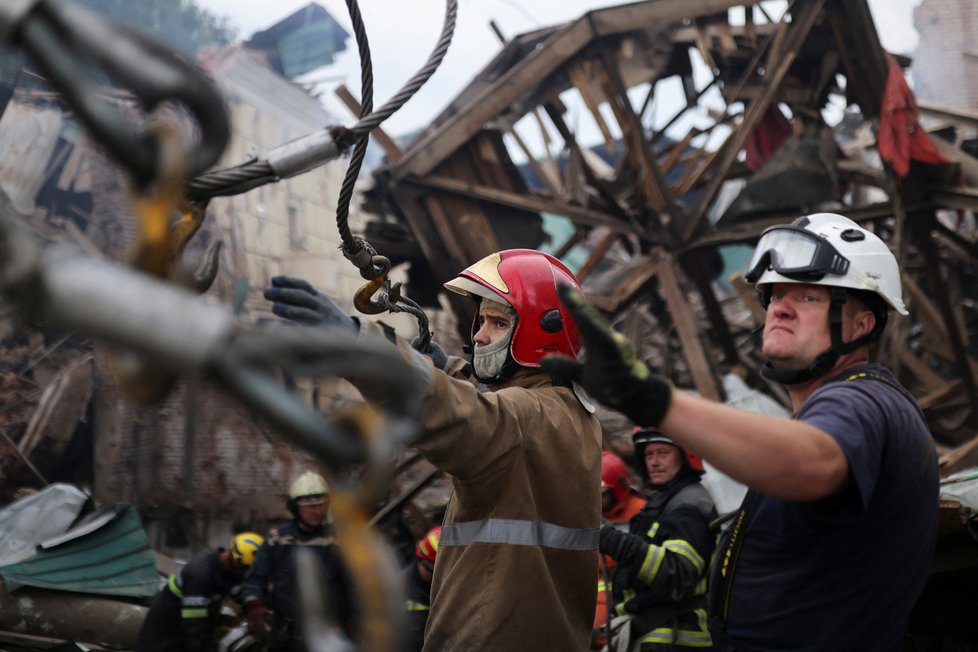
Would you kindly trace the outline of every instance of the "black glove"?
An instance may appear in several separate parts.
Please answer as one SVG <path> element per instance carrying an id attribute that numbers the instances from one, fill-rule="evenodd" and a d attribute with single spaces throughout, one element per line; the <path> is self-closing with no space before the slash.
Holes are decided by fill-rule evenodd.
<path id="1" fill-rule="evenodd" d="M 264 289 L 263 296 L 273 302 L 273 313 L 288 320 L 307 325 L 334 327 L 353 332 L 358 330 L 358 324 L 327 295 L 319 292 L 303 279 L 285 276 L 272 277 L 272 287 Z"/>
<path id="2" fill-rule="evenodd" d="M 555 355 L 543 357 L 541 367 L 547 372 L 562 379 L 577 382 L 594 398 L 608 407 L 622 412 L 636 424 L 644 426 L 654 426 L 659 424 L 668 410 L 672 398 L 673 386 L 668 379 L 653 373 L 640 361 L 636 359 L 632 348 L 624 336 L 614 330 L 593 306 L 589 305 L 581 294 L 566 284 L 558 287 L 561 299 L 571 314 L 579 330 L 586 353 L 583 363 L 564 356 Z"/>
<path id="3" fill-rule="evenodd" d="M 430 357 L 435 367 L 443 371 L 448 361 L 448 355 L 439 344 L 433 340 L 430 340 L 426 351 L 419 351 L 422 353 Z M 419 337 L 415 337 L 411 342 L 412 347 L 416 349 L 420 339 Z"/>
<path id="4" fill-rule="evenodd" d="M 599 548 L 600 552 L 609 556 L 617 561 L 622 551 L 627 534 L 618 530 L 612 525 L 606 524 L 601 527 L 599 538 Z"/>

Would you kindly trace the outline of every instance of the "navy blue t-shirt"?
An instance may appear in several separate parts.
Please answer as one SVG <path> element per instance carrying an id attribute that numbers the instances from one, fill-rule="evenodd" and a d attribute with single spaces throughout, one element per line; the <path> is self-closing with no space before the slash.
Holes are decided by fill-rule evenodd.
<path id="1" fill-rule="evenodd" d="M 738 650 L 887 650 L 899 647 L 911 611 L 927 579 L 935 545 L 938 510 L 938 465 L 931 435 L 915 403 L 886 368 L 876 364 L 855 367 L 817 389 L 794 417 L 826 432 L 839 443 L 847 456 L 853 484 L 844 494 L 814 503 L 798 503 L 760 496 L 748 525 L 735 572 L 725 636 Z"/>

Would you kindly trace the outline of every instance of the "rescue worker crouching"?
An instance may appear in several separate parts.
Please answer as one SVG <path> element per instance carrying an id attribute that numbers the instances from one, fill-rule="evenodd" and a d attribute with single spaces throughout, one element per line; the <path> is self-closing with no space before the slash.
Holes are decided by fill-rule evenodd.
<path id="1" fill-rule="evenodd" d="M 307 470 L 292 483 L 286 504 L 294 519 L 272 530 L 257 552 L 254 563 L 244 581 L 244 609 L 247 617 L 249 633 L 260 641 L 267 638 L 269 652 L 303 650 L 302 623 L 298 622 L 298 590 L 294 553 L 301 547 L 313 552 L 318 562 L 320 587 L 326 595 L 330 613 L 325 616 L 338 624 L 353 639 L 356 633 L 357 611 L 352 581 L 335 545 L 328 519 L 330 489 L 323 476 Z M 268 628 L 268 610 L 273 611 L 272 626 Z"/>
<path id="2" fill-rule="evenodd" d="M 664 433 L 650 428 L 638 428 L 633 435 L 636 465 L 651 490 L 646 503 L 629 521 L 627 534 L 610 524 L 601 527 L 600 550 L 618 563 L 611 573 L 615 614 L 609 646 L 611 650 L 653 652 L 710 648 L 706 608 L 706 575 L 717 540 L 709 525 L 717 515 L 713 501 L 701 483 L 704 468 L 701 460 L 678 445 Z"/>
<path id="3" fill-rule="evenodd" d="M 263 537 L 250 531 L 233 536 L 227 549 L 220 548 L 194 559 L 170 576 L 165 586 L 155 597 L 140 630 L 135 648 L 136 652 L 216 652 L 218 648 L 218 637 L 220 610 L 224 600 L 240 582 L 263 542 Z"/>
<path id="4" fill-rule="evenodd" d="M 433 357 L 422 356 L 401 339 L 397 344 L 404 355 L 414 361 L 426 386 L 420 435 L 413 445 L 428 460 L 451 476 L 454 491 L 446 512 L 436 564 L 424 649 L 430 652 L 527 649 L 558 652 L 587 649 L 595 607 L 595 579 L 598 573 L 597 542 L 600 519 L 600 471 L 601 431 L 592 409 L 572 385 L 539 370 L 541 357 L 551 352 L 576 357 L 580 351 L 579 335 L 558 299 L 557 286 L 565 284 L 581 292 L 577 279 L 561 261 L 539 251 L 518 249 L 497 252 L 471 265 L 444 286 L 449 290 L 472 298 L 476 312 L 472 327 L 472 369 L 481 386 L 442 372 Z M 354 330 L 358 327 L 334 302 L 299 279 L 276 277 L 265 293 L 277 315 L 305 323 Z M 370 386 L 357 386 L 368 400 L 384 400 Z M 535 592 L 527 601 L 525 591 Z"/>

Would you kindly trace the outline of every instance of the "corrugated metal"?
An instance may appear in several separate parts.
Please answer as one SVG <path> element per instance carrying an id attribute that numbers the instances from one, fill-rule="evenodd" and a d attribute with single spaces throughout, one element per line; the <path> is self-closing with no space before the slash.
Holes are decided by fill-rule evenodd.
<path id="1" fill-rule="evenodd" d="M 11 592 L 22 585 L 57 590 L 138 598 L 153 596 L 158 586 L 158 577 L 151 548 L 138 515 L 129 503 L 119 503 L 98 512 L 81 524 L 53 541 L 41 545 L 37 553 L 31 558 L 0 568 L 0 575 Z"/>

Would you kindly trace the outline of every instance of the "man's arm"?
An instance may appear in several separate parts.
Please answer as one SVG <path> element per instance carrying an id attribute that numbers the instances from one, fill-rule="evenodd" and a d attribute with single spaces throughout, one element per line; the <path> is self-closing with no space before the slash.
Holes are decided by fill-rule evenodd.
<path id="1" fill-rule="evenodd" d="M 614 559 L 617 563 L 644 584 L 656 589 L 656 594 L 665 599 L 677 601 L 693 596 L 708 566 L 715 542 L 715 538 L 706 518 L 695 509 L 682 509 L 674 512 L 658 526 L 654 544 L 651 538 L 638 534 L 620 532 L 608 524 L 601 529 L 600 550 Z M 635 603 L 633 609 L 637 611 L 650 605 Z"/>
<path id="2" fill-rule="evenodd" d="M 598 401 L 623 413 L 640 426 L 658 426 L 678 443 L 703 457 L 730 476 L 764 494 L 793 501 L 816 501 L 838 493 L 845 487 L 849 477 L 848 461 L 840 445 L 824 431 L 799 421 L 754 413 L 715 403 L 685 392 L 676 391 L 669 380 L 653 372 L 635 356 L 633 349 L 623 335 L 614 331 L 605 319 L 577 293 L 561 287 L 561 298 L 575 320 L 588 353 L 583 363 L 553 356 L 544 358 L 541 365 L 549 372 L 577 381 Z"/>
<path id="3" fill-rule="evenodd" d="M 816 501 L 840 492 L 849 482 L 849 465 L 843 449 L 836 440 L 820 429 L 800 421 L 742 410 L 704 399 L 687 392 L 675 391 L 669 408 L 659 426 L 679 443 L 702 456 L 724 473 L 766 495 L 793 501 L 807 502 Z"/>
<path id="4" fill-rule="evenodd" d="M 180 615 L 180 624 L 184 649 L 190 652 L 216 652 L 217 646 L 213 623 L 210 617 L 211 604 L 215 590 L 211 577 L 212 566 L 200 562 L 203 560 L 194 560 L 182 570 L 182 593 Z"/>

